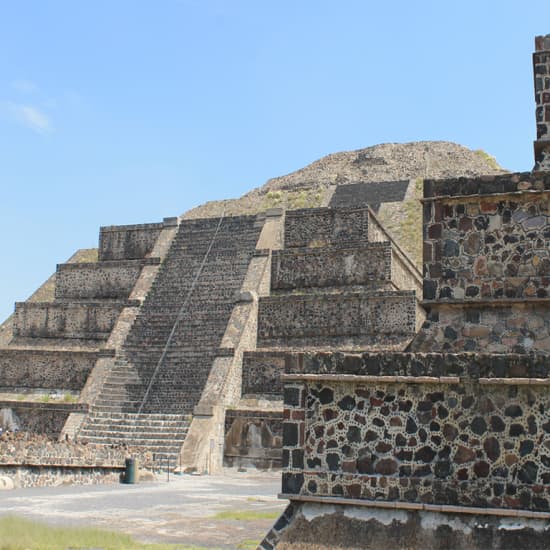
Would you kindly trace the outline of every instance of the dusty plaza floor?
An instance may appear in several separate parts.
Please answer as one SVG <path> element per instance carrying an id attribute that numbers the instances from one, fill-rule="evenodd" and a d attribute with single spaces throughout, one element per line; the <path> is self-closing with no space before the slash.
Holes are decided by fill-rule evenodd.
<path id="1" fill-rule="evenodd" d="M 12 514 L 58 526 L 91 526 L 128 533 L 140 541 L 174 543 L 215 548 L 237 548 L 245 541 L 259 541 L 274 523 L 274 519 L 221 519 L 214 516 L 223 511 L 235 512 L 237 518 L 240 512 L 266 512 L 275 515 L 283 511 L 287 503 L 276 498 L 280 489 L 280 473 L 266 472 L 249 472 L 239 473 L 234 470 L 227 470 L 222 476 L 171 476 L 168 483 L 164 474 L 157 481 L 130 485 L 61 486 L 61 487 L 18 489 L 0 492 L 0 515 Z"/>

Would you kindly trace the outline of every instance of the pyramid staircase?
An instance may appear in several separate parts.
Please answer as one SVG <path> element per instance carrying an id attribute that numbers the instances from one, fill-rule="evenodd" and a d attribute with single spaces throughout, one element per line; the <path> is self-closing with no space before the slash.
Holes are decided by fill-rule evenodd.
<path id="1" fill-rule="evenodd" d="M 91 411 L 80 430 L 78 439 L 101 444 L 122 443 L 154 452 L 162 460 L 170 460 L 173 465 L 186 436 L 193 411 L 199 400 L 214 360 L 220 352 L 220 345 L 235 302 L 235 295 L 241 288 L 261 230 L 255 216 L 233 217 L 182 221 L 168 253 L 136 318 L 112 369 L 108 373 Z"/>

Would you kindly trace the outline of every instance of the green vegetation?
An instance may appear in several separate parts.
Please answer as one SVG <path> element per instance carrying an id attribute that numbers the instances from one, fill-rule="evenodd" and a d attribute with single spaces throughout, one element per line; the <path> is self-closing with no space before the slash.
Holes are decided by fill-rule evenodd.
<path id="1" fill-rule="evenodd" d="M 423 244 L 422 235 L 422 205 L 419 200 L 423 195 L 423 178 L 417 178 L 412 189 L 412 197 L 400 203 L 387 204 L 382 207 L 378 216 L 382 224 L 392 236 L 398 244 L 407 254 L 420 270 L 422 267 L 422 248 Z"/>
<path id="2" fill-rule="evenodd" d="M 264 208 L 273 208 L 281 206 L 281 202 L 283 195 L 281 191 L 271 191 L 273 192 L 268 192 L 265 196 L 263 203 Z"/>
<path id="3" fill-rule="evenodd" d="M 320 189 L 312 188 L 295 191 L 271 191 L 264 195 L 261 205 L 257 210 L 261 211 L 266 209 L 279 207 L 291 210 L 306 208 L 314 208 L 322 205 L 323 197 L 323 191 Z"/>
<path id="4" fill-rule="evenodd" d="M 77 397 L 74 395 L 68 392 L 66 392 L 63 397 L 63 401 L 69 403 L 73 403 L 77 401 Z"/>
<path id="5" fill-rule="evenodd" d="M 410 256 L 413 261 L 418 265 L 422 265 L 422 204 L 417 200 L 403 201 L 402 205 L 405 215 L 405 217 L 400 225 L 399 238 L 401 245 Z"/>
<path id="6" fill-rule="evenodd" d="M 240 550 L 255 550 L 259 545 L 261 541 L 262 540 L 252 540 L 248 539 L 243 541 L 236 547 Z"/>
<path id="7" fill-rule="evenodd" d="M 160 544 L 141 544 L 128 535 L 92 528 L 64 528 L 52 527 L 39 523 L 12 516 L 0 518 L 0 550 L 61 550 L 68 549 L 75 550 L 80 549 L 123 550 L 200 550 L 200 547 L 194 547 L 178 545 Z"/>
<path id="8" fill-rule="evenodd" d="M 278 518 L 281 512 L 277 511 L 254 511 L 252 510 L 248 511 L 230 510 L 219 512 L 213 516 L 214 519 L 229 520 L 250 521 L 261 520 L 265 519 L 274 520 Z"/>
<path id="9" fill-rule="evenodd" d="M 40 401 L 44 403 L 48 403 L 50 400 L 50 395 L 48 394 L 44 394 L 40 399 Z"/>
<path id="10" fill-rule="evenodd" d="M 480 157 L 485 160 L 490 167 L 495 170 L 503 170 L 503 168 L 497 163 L 496 158 L 492 156 L 483 150 L 479 149 L 474 151 L 474 153 Z"/>

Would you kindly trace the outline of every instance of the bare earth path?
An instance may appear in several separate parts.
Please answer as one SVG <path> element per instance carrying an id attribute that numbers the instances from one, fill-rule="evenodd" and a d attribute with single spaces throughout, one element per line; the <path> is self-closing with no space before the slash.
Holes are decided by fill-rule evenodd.
<path id="1" fill-rule="evenodd" d="M 231 470 L 220 476 L 171 476 L 169 484 L 163 475 L 159 481 L 130 485 L 65 486 L 61 487 L 20 489 L 0 492 L 0 515 L 13 514 L 59 526 L 91 526 L 128 533 L 145 542 L 160 542 L 202 546 L 209 548 L 236 548 L 245 540 L 261 540 L 273 523 L 273 519 L 240 520 L 214 518 L 221 511 L 242 512 L 247 511 L 281 513 L 288 502 L 277 499 L 276 495 L 280 490 L 280 473 L 253 472 L 241 473 Z"/>

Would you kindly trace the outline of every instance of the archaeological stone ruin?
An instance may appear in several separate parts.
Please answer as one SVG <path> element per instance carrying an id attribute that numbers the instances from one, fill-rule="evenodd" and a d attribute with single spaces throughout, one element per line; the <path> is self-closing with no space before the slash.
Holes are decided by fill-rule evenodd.
<path id="1" fill-rule="evenodd" d="M 56 268 L 54 291 L 49 298 L 16 303 L 13 317 L 0 327 L 0 417 L 5 425 L 0 441 L 0 475 L 11 477 L 16 486 L 50 485 L 63 480 L 81 484 L 118 481 L 128 455 L 136 457 L 142 467 L 184 472 L 217 473 L 224 467 L 282 470 L 281 496 L 291 503 L 261 543 L 261 549 L 356 548 L 549 548 L 550 534 L 550 35 L 536 38 L 534 64 L 537 131 L 534 171 L 513 174 L 497 169 L 440 178 L 421 177 L 416 173 L 376 182 L 356 181 L 356 166 L 336 183 L 298 196 L 292 176 L 281 179 L 265 195 L 249 194 L 244 212 L 236 212 L 237 203 L 205 206 L 198 214 L 166 219 L 159 223 L 101 227 L 97 259 L 78 256 Z M 383 161 L 370 162 L 363 152 L 357 161 L 378 171 Z M 422 258 L 414 258 L 414 239 L 422 240 Z M 403 219 L 404 231 L 393 231 L 392 220 Z M 423 234 L 414 237 L 415 211 Z"/>

